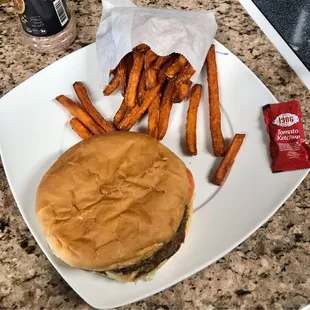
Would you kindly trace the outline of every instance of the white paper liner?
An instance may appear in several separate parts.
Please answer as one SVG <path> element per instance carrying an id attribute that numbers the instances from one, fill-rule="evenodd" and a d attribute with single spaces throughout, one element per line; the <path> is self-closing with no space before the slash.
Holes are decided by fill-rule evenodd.
<path id="1" fill-rule="evenodd" d="M 173 10 L 138 7 L 128 0 L 103 0 L 103 9 L 102 18 L 96 35 L 97 56 L 100 75 L 100 85 L 104 86 L 108 84 L 110 77 L 110 70 L 116 67 L 122 58 L 135 47 L 142 42 L 149 45 L 156 54 L 163 56 L 176 52 L 185 56 L 197 72 L 191 78 L 192 83 L 201 83 L 202 81 L 200 74 L 208 51 L 213 41 L 217 27 L 214 11 L 195 11 Z"/>

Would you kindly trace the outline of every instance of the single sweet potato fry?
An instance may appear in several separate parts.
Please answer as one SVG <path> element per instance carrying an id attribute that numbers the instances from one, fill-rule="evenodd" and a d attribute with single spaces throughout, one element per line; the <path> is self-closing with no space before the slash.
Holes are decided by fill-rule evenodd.
<path id="1" fill-rule="evenodd" d="M 119 80 L 120 90 L 123 97 L 125 96 L 127 83 L 127 67 L 126 58 L 124 57 L 120 62 L 118 66 L 118 72 Z"/>
<path id="2" fill-rule="evenodd" d="M 183 101 L 180 97 L 180 95 L 176 87 L 175 90 L 173 94 L 172 99 L 173 103 L 179 103 Z"/>
<path id="3" fill-rule="evenodd" d="M 214 45 L 211 45 L 209 52 L 208 52 L 206 61 L 207 63 L 208 87 L 209 97 L 210 128 L 211 134 L 214 153 L 216 157 L 224 156 L 226 152 L 226 148 L 224 139 L 221 128 L 221 115 L 219 98 L 218 79 L 216 60 L 215 49 Z"/>
<path id="4" fill-rule="evenodd" d="M 184 81 L 186 82 L 176 84 L 176 87 L 179 94 L 180 99 L 183 100 L 187 100 L 189 98 L 190 94 L 190 89 L 192 82 L 190 80 Z"/>
<path id="5" fill-rule="evenodd" d="M 129 107 L 134 107 L 135 105 L 136 98 L 137 94 L 137 90 L 140 79 L 141 73 L 142 73 L 144 58 L 144 53 L 138 52 L 134 52 L 133 55 L 133 66 L 131 72 L 129 76 L 126 92 L 125 98 L 126 102 Z"/>
<path id="6" fill-rule="evenodd" d="M 140 44 L 133 49 L 134 51 L 143 52 L 144 52 L 150 49 L 151 48 L 147 45 L 142 43 L 143 44 Z"/>
<path id="7" fill-rule="evenodd" d="M 116 70 L 115 74 L 109 83 L 106 87 L 103 92 L 104 96 L 108 96 L 112 94 L 118 87 L 120 83 L 119 75 L 118 74 Z"/>
<path id="8" fill-rule="evenodd" d="M 119 124 L 123 119 L 125 115 L 128 108 L 127 104 L 124 98 L 120 107 L 116 113 L 114 117 L 114 121 L 113 121 L 115 126 L 117 127 Z"/>
<path id="9" fill-rule="evenodd" d="M 146 77 L 145 84 L 146 90 L 148 90 L 154 87 L 157 83 L 157 72 L 154 68 L 150 68 L 146 70 Z"/>
<path id="10" fill-rule="evenodd" d="M 192 89 L 190 101 L 187 113 L 186 134 L 186 140 L 189 151 L 194 155 L 197 155 L 197 132 L 196 128 L 197 124 L 197 114 L 202 92 L 202 86 L 198 84 L 195 84 Z"/>
<path id="11" fill-rule="evenodd" d="M 184 68 L 178 75 L 176 80 L 176 84 L 181 83 L 183 83 L 190 79 L 195 72 L 195 69 L 188 63 Z"/>
<path id="12" fill-rule="evenodd" d="M 70 121 L 70 125 L 73 130 L 83 139 L 86 139 L 94 135 L 87 129 L 87 127 L 76 118 L 72 118 Z"/>
<path id="13" fill-rule="evenodd" d="M 144 69 L 142 72 L 138 86 L 137 97 L 137 101 L 138 105 L 141 105 L 143 100 L 144 95 L 146 91 L 146 72 Z"/>
<path id="14" fill-rule="evenodd" d="M 128 80 L 131 70 L 133 66 L 133 54 L 134 53 L 130 52 L 126 55 L 126 59 L 127 75 L 127 80 Z"/>
<path id="15" fill-rule="evenodd" d="M 237 133 L 238 134 L 235 134 L 234 138 L 228 150 L 214 176 L 212 183 L 220 186 L 224 180 L 228 172 L 231 168 L 234 162 L 235 158 L 239 151 L 245 137 L 245 134 L 241 134 Z"/>
<path id="16" fill-rule="evenodd" d="M 64 107 L 76 118 L 80 121 L 95 135 L 97 135 L 106 132 L 101 127 L 97 125 L 90 115 L 86 112 L 76 103 L 74 101 L 63 95 L 56 96 L 56 100 Z"/>
<path id="17" fill-rule="evenodd" d="M 85 86 L 82 82 L 75 82 L 73 85 L 75 91 L 78 98 L 79 98 L 80 102 L 83 107 L 94 120 L 97 124 L 107 132 L 114 131 L 116 130 L 113 124 L 112 124 L 104 119 L 104 118 L 100 113 L 94 106 L 90 99 Z"/>
<path id="18" fill-rule="evenodd" d="M 167 56 L 159 56 L 154 63 L 153 68 L 156 70 L 160 70 L 161 68 L 167 60 L 171 58 L 171 56 L 169 55 Z"/>
<path id="19" fill-rule="evenodd" d="M 173 95 L 175 91 L 175 81 L 173 80 L 169 80 L 164 90 L 163 95 L 160 106 L 159 116 L 158 127 L 158 140 L 162 140 L 164 137 L 167 131 L 168 127 L 170 114 L 173 103 Z"/>
<path id="20" fill-rule="evenodd" d="M 187 63 L 188 63 L 186 58 L 182 55 L 178 55 L 180 56 L 177 58 L 177 60 L 180 64 L 183 68 Z"/>
<path id="21" fill-rule="evenodd" d="M 159 72 L 158 77 L 158 82 L 156 86 L 146 92 L 143 98 L 143 102 L 142 102 L 141 106 L 136 106 L 127 114 L 119 125 L 118 128 L 121 130 L 130 130 L 134 125 L 140 118 L 148 108 L 155 98 L 160 90 L 163 84 L 166 79 L 166 77 L 165 73 L 167 69 L 171 64 L 173 60 L 168 60 Z"/>
<path id="22" fill-rule="evenodd" d="M 146 52 L 144 62 L 144 66 L 145 70 L 150 69 L 148 68 L 152 68 L 151 67 L 158 57 L 159 56 L 150 49 Z"/>
<path id="23" fill-rule="evenodd" d="M 154 100 L 150 105 L 148 108 L 148 134 L 155 138 L 157 138 L 157 128 L 159 113 L 161 95 L 159 91 Z"/>
<path id="24" fill-rule="evenodd" d="M 166 72 L 166 76 L 171 79 L 173 79 L 183 68 L 187 63 L 187 61 L 185 57 L 183 55 L 179 55 L 179 56 L 167 70 Z"/>

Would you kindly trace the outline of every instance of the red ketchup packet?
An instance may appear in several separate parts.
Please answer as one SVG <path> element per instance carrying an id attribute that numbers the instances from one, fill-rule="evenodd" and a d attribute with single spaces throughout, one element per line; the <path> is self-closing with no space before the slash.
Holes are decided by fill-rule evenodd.
<path id="1" fill-rule="evenodd" d="M 302 122 L 302 114 L 299 100 L 292 100 L 294 101 L 264 105 L 263 110 L 264 118 L 266 126 L 270 139 L 270 153 L 272 160 L 272 173 L 304 169 L 310 168 L 310 148 L 305 142 L 305 137 Z"/>

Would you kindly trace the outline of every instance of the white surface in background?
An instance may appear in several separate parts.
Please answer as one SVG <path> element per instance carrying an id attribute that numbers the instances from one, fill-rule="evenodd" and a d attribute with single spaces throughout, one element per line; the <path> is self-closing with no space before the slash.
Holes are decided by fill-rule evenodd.
<path id="1" fill-rule="evenodd" d="M 296 73 L 309 90 L 310 88 L 310 73 L 306 66 L 305 66 L 294 52 L 281 36 L 257 7 L 251 0 L 239 0 L 242 5 L 253 19 L 275 46 L 281 54 L 286 60 L 290 66 Z M 298 40 L 298 27 L 295 31 L 295 39 Z M 302 23 L 305 21 L 301 20 L 298 22 Z M 299 24 L 300 29 L 301 24 Z"/>
<path id="2" fill-rule="evenodd" d="M 192 172 L 196 183 L 196 199 L 194 203 L 195 210 L 190 231 L 184 244 L 178 253 L 169 260 L 156 274 L 153 281 L 123 284 L 86 271 L 74 269 L 57 259 L 50 250 L 37 222 L 35 214 L 35 200 L 37 187 L 43 175 L 61 153 L 80 140 L 68 124 L 68 112 L 53 99 L 60 93 L 76 99 L 72 85 L 76 81 L 83 81 L 88 88 L 91 97 L 95 105 L 106 118 L 111 119 L 122 101 L 120 93 L 107 97 L 103 97 L 102 90 L 98 85 L 98 70 L 95 44 L 91 45 L 67 56 L 41 71 L 17 87 L 0 100 L 0 151 L 8 180 L 20 211 L 32 234 L 47 257 L 69 285 L 88 303 L 96 308 L 107 309 L 130 303 L 154 294 L 176 283 L 206 267 L 230 251 L 248 237 L 274 213 L 295 189 L 307 174 L 307 170 L 275 174 L 271 173 L 268 151 L 268 140 L 262 115 L 262 106 L 277 101 L 252 72 L 221 44 L 216 43 L 221 103 L 226 114 L 223 118 L 224 136 L 230 140 L 235 132 L 245 132 L 247 136 L 228 177 L 221 188 L 209 183 L 209 176 L 219 160 L 213 157 L 210 137 L 208 104 L 205 93 L 198 112 L 198 156 L 189 156 L 185 150 L 185 128 L 188 102 L 173 105 L 169 127 L 163 143 L 180 156 Z M 145 118 L 134 130 L 145 130 L 148 122 Z M 204 80 L 204 92 L 208 88 Z"/>

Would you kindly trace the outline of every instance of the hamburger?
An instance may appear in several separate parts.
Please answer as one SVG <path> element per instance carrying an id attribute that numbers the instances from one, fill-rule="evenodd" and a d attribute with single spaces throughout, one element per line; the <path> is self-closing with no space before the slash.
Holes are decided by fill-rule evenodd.
<path id="1" fill-rule="evenodd" d="M 119 281 L 136 281 L 141 278 L 149 277 L 180 249 L 188 230 L 192 211 L 191 203 L 194 189 L 193 177 L 180 158 L 166 147 L 153 138 L 145 134 L 129 132 L 114 132 L 88 138 L 75 145 L 59 157 L 43 177 L 37 190 L 36 207 L 37 219 L 51 249 L 54 255 L 72 267 L 95 272 Z"/>

